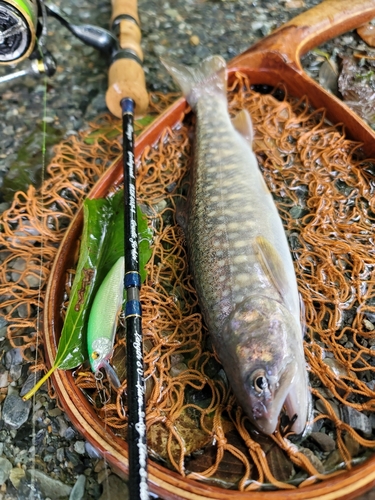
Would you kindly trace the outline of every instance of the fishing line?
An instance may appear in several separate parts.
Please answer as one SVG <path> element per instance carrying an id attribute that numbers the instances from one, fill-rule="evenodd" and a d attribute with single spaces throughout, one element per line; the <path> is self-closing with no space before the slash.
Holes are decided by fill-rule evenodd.
<path id="1" fill-rule="evenodd" d="M 44 295 L 42 289 L 44 288 L 43 281 L 44 248 L 45 242 L 45 237 L 42 229 L 40 232 L 40 254 L 39 277 L 39 287 L 37 300 L 36 321 L 36 339 L 35 350 L 34 373 L 36 373 L 36 369 L 38 365 L 38 356 L 40 333 L 40 326 L 42 319 L 43 299 Z M 43 83 L 43 100 L 42 105 L 43 109 L 42 126 L 41 151 L 42 155 L 41 160 L 41 186 L 43 186 L 45 181 L 46 159 L 47 124 L 46 118 L 47 116 L 47 76 L 44 74 Z M 33 456 L 32 460 L 34 472 L 36 468 L 36 422 L 34 418 L 32 418 L 32 438 Z M 40 201 L 41 209 L 41 213 L 44 213 L 44 199 L 43 190 L 39 190 L 41 198 Z M 31 485 L 32 491 L 35 491 L 35 475 L 32 471 L 31 478 Z M 36 394 L 34 394 L 32 401 L 32 408 L 34 408 L 36 404 Z M 43 54 L 42 50 L 39 50 L 41 57 L 43 61 Z"/>

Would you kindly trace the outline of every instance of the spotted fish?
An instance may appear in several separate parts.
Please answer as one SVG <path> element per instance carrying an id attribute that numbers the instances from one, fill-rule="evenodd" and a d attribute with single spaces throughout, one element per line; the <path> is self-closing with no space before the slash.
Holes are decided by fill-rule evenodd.
<path id="1" fill-rule="evenodd" d="M 308 418 L 309 398 L 308 381 L 304 354 L 299 299 L 295 274 L 286 236 L 276 207 L 260 171 L 251 146 L 253 131 L 249 114 L 243 109 L 232 122 L 228 113 L 226 94 L 226 63 L 220 56 L 211 56 L 194 69 L 163 60 L 165 66 L 180 87 L 197 116 L 195 157 L 188 203 L 186 234 L 192 271 L 203 315 L 215 347 L 238 401 L 254 425 L 266 435 L 275 431 L 283 405 L 293 424 L 292 429 L 297 433 L 303 433 Z"/>

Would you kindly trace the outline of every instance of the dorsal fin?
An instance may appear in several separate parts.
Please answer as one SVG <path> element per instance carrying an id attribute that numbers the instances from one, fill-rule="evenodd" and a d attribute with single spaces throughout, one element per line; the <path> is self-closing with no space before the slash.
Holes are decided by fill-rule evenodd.
<path id="1" fill-rule="evenodd" d="M 254 136 L 254 132 L 252 123 L 251 118 L 247 110 L 243 109 L 232 119 L 232 123 L 235 129 L 251 144 Z"/>

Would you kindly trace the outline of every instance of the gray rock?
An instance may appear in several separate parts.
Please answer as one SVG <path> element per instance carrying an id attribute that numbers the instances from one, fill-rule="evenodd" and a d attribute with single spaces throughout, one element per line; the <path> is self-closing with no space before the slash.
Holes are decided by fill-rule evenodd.
<path id="1" fill-rule="evenodd" d="M 318 445 L 321 449 L 322 451 L 327 452 L 334 451 L 332 450 L 336 449 L 336 444 L 333 438 L 323 432 L 312 432 L 310 435 L 311 439 L 313 439 Z"/>
<path id="2" fill-rule="evenodd" d="M 24 469 L 20 467 L 14 467 L 10 472 L 9 478 L 14 487 L 17 489 L 19 488 L 21 481 L 25 476 L 26 474 Z"/>
<path id="3" fill-rule="evenodd" d="M 364 414 L 349 406 L 342 405 L 340 408 L 342 420 L 353 428 L 364 433 L 367 436 L 371 435 L 372 430 L 372 426 L 369 418 Z"/>
<path id="4" fill-rule="evenodd" d="M 53 479 L 43 472 L 39 470 L 33 469 L 27 470 L 27 476 L 38 481 L 40 488 L 44 495 L 53 499 L 70 496 L 71 490 L 72 492 L 72 487 L 61 482 L 61 481 Z"/>
<path id="5" fill-rule="evenodd" d="M 98 450 L 94 447 L 87 441 L 85 443 L 85 448 L 86 452 L 90 458 L 94 459 L 98 459 L 102 458 L 102 456 Z"/>
<path id="6" fill-rule="evenodd" d="M 29 414 L 31 406 L 31 400 L 23 401 L 21 397 L 16 394 L 8 394 L 4 402 L 3 406 L 3 410 L 2 417 L 5 423 L 9 428 L 13 429 L 17 429 L 23 425 L 27 421 Z"/>
<path id="7" fill-rule="evenodd" d="M 56 450 L 56 458 L 59 462 L 63 462 L 65 459 L 65 452 L 63 447 L 61 447 Z"/>
<path id="8" fill-rule="evenodd" d="M 63 438 L 65 435 L 68 429 L 68 425 L 65 420 L 63 416 L 58 416 L 56 419 L 57 423 L 58 421 L 59 429 L 59 436 Z"/>
<path id="9" fill-rule="evenodd" d="M 22 371 L 22 365 L 14 365 L 10 367 L 9 373 L 10 377 L 13 381 L 17 381 L 21 377 Z"/>
<path id="10" fill-rule="evenodd" d="M 8 387 L 9 383 L 8 376 L 9 376 L 9 372 L 6 370 L 2 372 L 0 372 L 0 388 L 3 388 Z"/>
<path id="11" fill-rule="evenodd" d="M 315 455 L 313 451 L 307 448 L 301 447 L 299 451 L 305 455 L 310 461 L 313 466 L 315 467 L 318 472 L 324 474 L 325 470 L 324 466 L 320 459 Z"/>
<path id="12" fill-rule="evenodd" d="M 22 364 L 23 361 L 21 349 L 17 348 L 12 348 L 6 353 L 5 358 L 5 365 L 8 370 L 13 366 Z"/>
<path id="13" fill-rule="evenodd" d="M 330 454 L 327 459 L 324 463 L 324 467 L 327 474 L 328 473 L 332 471 L 340 464 L 344 464 L 344 461 L 339 451 L 335 450 L 330 453 Z"/>
<path id="14" fill-rule="evenodd" d="M 84 454 L 85 452 L 85 445 L 84 441 L 76 441 L 74 444 L 74 450 L 79 454 Z"/>
<path id="15" fill-rule="evenodd" d="M 65 439 L 70 440 L 74 439 L 76 436 L 76 432 L 72 427 L 68 427 L 66 430 L 64 435 Z"/>
<path id="16" fill-rule="evenodd" d="M 349 452 L 352 457 L 356 457 L 358 454 L 360 450 L 360 446 L 359 442 L 348 433 L 345 433 L 344 437 L 344 441 L 347 448 Z"/>
<path id="17" fill-rule="evenodd" d="M 0 485 L 3 485 L 8 478 L 13 467 L 11 462 L 8 459 L 0 457 Z"/>
<path id="18" fill-rule="evenodd" d="M 70 494 L 69 500 L 81 500 L 84 496 L 86 480 L 86 476 L 82 474 L 82 475 L 78 476 L 77 480 Z"/>

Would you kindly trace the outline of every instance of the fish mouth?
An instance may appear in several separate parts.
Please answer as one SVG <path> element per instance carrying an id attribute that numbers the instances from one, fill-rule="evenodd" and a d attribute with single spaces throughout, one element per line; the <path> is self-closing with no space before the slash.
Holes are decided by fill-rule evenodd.
<path id="1" fill-rule="evenodd" d="M 260 403 L 261 407 L 253 408 L 253 417 L 257 428 L 267 435 L 272 434 L 276 429 L 282 408 L 285 405 L 290 420 L 294 419 L 297 414 L 296 422 L 292 425 L 292 431 L 297 423 L 299 410 L 298 405 L 298 401 L 292 392 L 294 388 L 296 380 L 297 367 L 295 363 L 289 362 L 286 366 L 277 381 L 272 383 L 273 388 L 271 397 L 266 404 Z M 302 432 L 305 423 L 300 420 L 303 424 Z M 299 422 L 298 429 L 301 426 Z"/>

